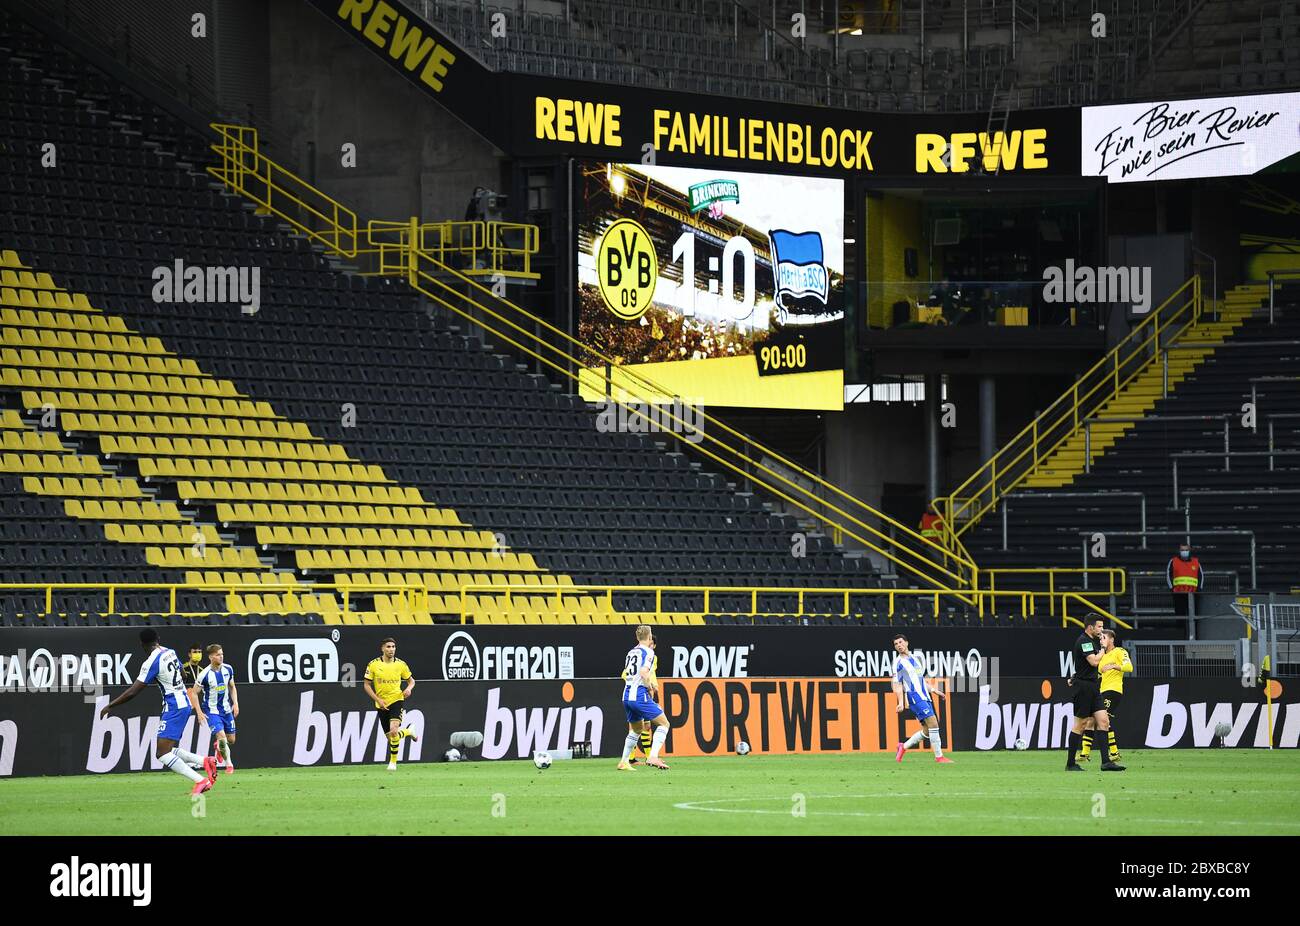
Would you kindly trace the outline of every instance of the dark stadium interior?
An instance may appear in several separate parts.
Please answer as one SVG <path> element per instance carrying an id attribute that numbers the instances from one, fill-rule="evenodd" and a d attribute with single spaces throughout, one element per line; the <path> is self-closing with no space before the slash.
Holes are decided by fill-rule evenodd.
<path id="1" fill-rule="evenodd" d="M 286 623 L 634 623 L 661 609 L 668 623 L 1058 623 L 1018 602 L 972 596 L 963 569 L 1120 567 L 1130 576 L 1122 594 L 1099 597 L 1082 572 L 1066 588 L 1165 635 L 1190 629 L 1169 617 L 1162 572 L 1178 536 L 1192 536 L 1208 567 L 1203 602 L 1225 620 L 1230 597 L 1289 590 L 1298 583 L 1286 538 L 1298 525 L 1295 351 L 1300 280 L 1280 273 L 1295 268 L 1296 156 L 1251 175 L 1120 185 L 1055 164 L 1053 177 L 976 164 L 977 177 L 849 177 L 843 286 L 849 320 L 844 411 L 708 409 L 718 425 L 699 448 L 665 434 L 605 433 L 563 369 L 478 323 L 507 304 L 552 349 L 568 334 L 621 361 L 732 354 L 749 346 L 707 331 L 689 345 L 686 319 L 650 312 L 643 326 L 582 327 L 570 248 L 591 249 L 599 228 L 572 230 L 586 172 L 608 200 L 588 152 L 513 155 L 469 130 L 463 113 L 444 112 L 328 22 L 328 3 L 223 3 L 211 43 L 167 43 L 184 19 L 147 17 L 136 5 L 8 0 L 0 6 L 3 66 L 4 366 L 1 579 L 33 586 L 0 592 L 5 625 L 163 623 L 177 619 Z M 1044 122 L 1069 143 L 1080 106 L 1205 94 L 1254 93 L 1300 87 L 1300 3 L 754 3 L 744 0 L 530 3 L 504 7 L 409 0 L 406 6 L 495 73 L 850 111 L 944 119 L 991 132 Z M 532 271 L 489 293 L 474 256 L 436 266 L 451 306 L 348 257 L 214 178 L 213 122 L 257 127 L 265 155 L 365 218 L 458 222 L 472 190 L 501 190 L 496 217 L 534 227 Z M 1195 274 L 1194 323 L 1152 364 L 1147 344 L 1113 361 L 1137 379 L 1079 404 L 1069 435 L 980 485 L 990 461 L 1144 319 L 1119 302 L 1050 304 L 1040 289 L 1045 267 L 1123 260 L 1155 267 L 1153 310 Z M 215 301 L 153 299 L 153 270 L 184 265 L 260 267 L 261 307 L 252 318 Z M 925 497 L 958 504 L 959 532 L 937 552 L 916 530 Z M 177 590 L 81 588 L 44 591 L 44 584 L 179 583 Z M 684 593 L 675 587 L 801 588 L 810 593 Z M 1023 590 L 1065 594 L 1044 572 L 1023 578 Z M 954 424 L 930 431 L 946 399 L 963 409 Z M 889 598 L 889 589 L 928 590 L 938 582 L 944 598 Z M 671 239 L 675 224 L 650 210 L 650 233 Z M 1088 553 L 1094 532 L 1111 536 L 1104 563 Z M 359 173 L 331 152 L 359 142 Z M 1108 42 L 1089 34 L 1096 11 L 1105 14 Z M 684 207 L 679 194 L 658 186 L 646 194 Z M 339 62 L 325 74 L 312 56 L 324 49 Z M 806 15 L 806 36 L 775 26 Z M 1229 426 L 1256 402 L 1252 427 Z M 763 247 L 765 231 L 730 223 Z M 546 598 L 571 583 L 593 589 Z M 518 587 L 509 603 L 491 585 Z"/>
<path id="2" fill-rule="evenodd" d="M 1012 914 L 1073 898 L 1138 913 L 1133 900 L 1295 903 L 1288 855 L 1260 838 L 1300 832 L 1300 0 L 0 0 L 0 834 L 15 903 L 170 909 L 265 907 L 260 871 L 296 887 L 295 911 L 449 901 L 410 836 L 736 837 L 751 875 L 754 837 L 845 836 L 880 858 L 886 902 L 908 902 L 895 868 L 947 895 L 1006 882 Z M 516 897 L 604 873 L 515 840 L 529 858 L 510 873 Z M 784 893 L 791 902 L 846 883 L 822 863 Z M 319 837 L 380 836 L 389 856 L 376 860 Z M 193 875 L 196 845 L 227 862 L 213 887 Z M 441 867 L 468 858 L 464 842 L 435 847 Z M 934 859 L 959 836 L 978 861 Z M 691 868 L 654 860 L 644 881 Z M 1085 859 L 1067 874 L 1060 837 Z"/>

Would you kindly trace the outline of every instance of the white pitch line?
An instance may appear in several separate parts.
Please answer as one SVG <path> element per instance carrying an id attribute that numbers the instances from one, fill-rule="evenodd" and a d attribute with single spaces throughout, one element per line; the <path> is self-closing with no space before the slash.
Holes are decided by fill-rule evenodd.
<path id="1" fill-rule="evenodd" d="M 704 812 L 764 815 L 791 816 L 791 810 L 738 809 L 700 806 L 706 804 L 733 803 L 743 801 L 778 800 L 788 804 L 792 801 L 789 797 L 756 798 L 733 798 L 675 803 L 674 809 Z M 1148 819 L 1123 816 L 1122 821 L 1140 824 L 1164 824 L 1210 826 L 1221 824 L 1228 826 L 1255 826 L 1278 827 L 1300 830 L 1300 821 L 1291 822 L 1269 821 L 1213 821 L 1164 818 Z M 804 816 L 831 816 L 869 818 L 890 818 L 903 817 L 914 818 L 918 815 L 916 810 L 877 812 L 845 811 L 823 811 L 805 810 Z M 999 814 L 995 820 L 1032 821 L 1047 821 L 1060 822 L 1062 818 L 1058 816 L 1007 815 Z M 925 812 L 924 816 L 928 818 L 958 819 L 967 821 L 981 819 L 973 814 L 949 814 Z M 877 797 L 882 795 L 824 795 L 804 797 L 805 802 L 820 799 Z M 890 797 L 917 796 L 935 797 L 935 795 L 895 794 Z"/>

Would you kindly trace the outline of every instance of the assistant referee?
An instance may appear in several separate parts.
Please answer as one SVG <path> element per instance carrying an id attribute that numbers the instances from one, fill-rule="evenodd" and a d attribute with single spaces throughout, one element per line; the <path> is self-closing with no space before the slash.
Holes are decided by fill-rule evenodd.
<path id="1" fill-rule="evenodd" d="M 1101 678 L 1098 666 L 1104 656 L 1100 640 L 1105 625 L 1100 618 L 1085 625 L 1084 630 L 1072 647 L 1074 672 L 1070 680 L 1073 696 L 1074 724 L 1069 738 L 1066 771 L 1084 771 L 1076 760 L 1081 747 L 1087 722 L 1091 718 L 1095 725 L 1092 735 L 1094 746 L 1099 754 L 1105 755 L 1109 728 L 1109 718 L 1100 689 Z M 1109 759 L 1101 765 L 1102 771 L 1123 771 L 1124 767 Z"/>

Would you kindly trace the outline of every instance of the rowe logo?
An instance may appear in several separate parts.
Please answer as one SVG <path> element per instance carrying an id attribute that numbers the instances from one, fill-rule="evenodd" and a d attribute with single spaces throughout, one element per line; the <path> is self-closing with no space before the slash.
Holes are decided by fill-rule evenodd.
<path id="1" fill-rule="evenodd" d="M 716 646 L 672 647 L 672 678 L 743 678 L 749 676 L 748 659 L 754 645 L 750 644 L 735 646 Z"/>
<path id="2" fill-rule="evenodd" d="M 152 863 L 105 863 L 81 862 L 78 856 L 72 856 L 69 863 L 57 863 L 49 869 L 52 876 L 50 891 L 52 897 L 131 897 L 134 907 L 148 906 L 151 902 Z"/>

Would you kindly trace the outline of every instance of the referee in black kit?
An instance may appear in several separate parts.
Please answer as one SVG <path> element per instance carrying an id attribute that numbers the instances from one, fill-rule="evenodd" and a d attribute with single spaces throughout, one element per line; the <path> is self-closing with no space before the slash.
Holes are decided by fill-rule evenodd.
<path id="1" fill-rule="evenodd" d="M 1073 693 L 1074 724 L 1068 742 L 1067 771 L 1084 771 L 1075 759 L 1083 741 L 1084 730 L 1089 719 L 1094 720 L 1093 743 L 1099 756 L 1107 756 L 1107 735 L 1109 727 L 1109 717 L 1100 689 L 1100 673 L 1097 667 L 1104 654 L 1099 637 L 1105 624 L 1100 618 L 1085 625 L 1084 631 L 1075 642 L 1072 649 L 1074 673 L 1069 683 Z M 1124 771 L 1125 767 L 1108 759 L 1101 766 L 1102 771 Z"/>

